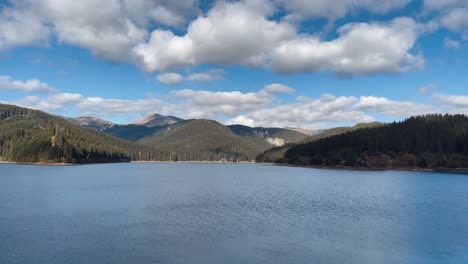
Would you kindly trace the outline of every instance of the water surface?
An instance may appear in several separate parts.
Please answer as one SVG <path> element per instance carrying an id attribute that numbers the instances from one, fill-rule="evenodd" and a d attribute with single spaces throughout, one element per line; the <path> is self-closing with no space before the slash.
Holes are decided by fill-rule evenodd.
<path id="1" fill-rule="evenodd" d="M 341 171 L 283 167 L 251 164 L 163 163 L 132 163 L 124 164 L 90 165 L 57 167 L 0 164 L 0 263 L 45 263 L 50 264 L 77 263 L 282 263 L 468 263 L 468 176 L 461 174 L 402 172 Z"/>

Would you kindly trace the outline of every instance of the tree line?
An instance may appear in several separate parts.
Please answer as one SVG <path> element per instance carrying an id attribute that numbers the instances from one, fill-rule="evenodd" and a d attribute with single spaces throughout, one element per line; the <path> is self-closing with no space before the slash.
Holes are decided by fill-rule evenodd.
<path id="1" fill-rule="evenodd" d="M 415 167 L 428 168 L 448 167 L 453 168 L 468 167 L 468 119 L 464 114 L 450 115 L 433 114 L 424 116 L 412 117 L 401 122 L 395 122 L 372 128 L 365 128 L 303 144 L 296 145 L 286 152 L 282 161 L 292 164 L 303 165 L 333 166 L 370 167 Z"/>
<path id="2" fill-rule="evenodd" d="M 170 153 L 141 146 L 121 139 L 106 135 L 98 131 L 71 124 L 63 118 L 47 114 L 43 112 L 15 106 L 0 104 L 0 160 L 20 162 L 63 162 L 72 163 L 95 162 L 114 162 L 138 160 L 169 160 Z"/>

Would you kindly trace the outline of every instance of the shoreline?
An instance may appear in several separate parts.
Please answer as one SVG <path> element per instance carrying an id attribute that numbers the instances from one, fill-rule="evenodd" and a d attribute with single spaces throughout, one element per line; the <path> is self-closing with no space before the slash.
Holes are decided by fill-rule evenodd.
<path id="1" fill-rule="evenodd" d="M 0 161 L 0 164 L 5 164 L 26 165 L 49 166 L 69 166 L 92 165 L 104 164 L 127 163 L 202 163 L 225 164 L 255 164 L 255 161 L 241 161 L 237 162 L 227 161 L 131 161 L 109 162 L 102 162 L 80 163 L 74 163 L 52 162 L 24 162 L 4 161 Z"/>
<path id="2" fill-rule="evenodd" d="M 0 164 L 6 164 L 25 165 L 29 165 L 48 166 L 69 166 L 80 165 L 82 164 L 74 163 L 69 163 L 51 162 L 36 162 L 32 163 L 24 162 L 4 161 L 0 161 Z"/>
<path id="3" fill-rule="evenodd" d="M 360 167 L 338 166 L 328 166 L 306 165 L 300 165 L 284 163 L 274 163 L 271 165 L 276 166 L 292 167 L 305 168 L 322 169 L 329 170 L 334 170 L 357 171 L 402 171 L 425 172 L 443 172 L 464 173 L 468 173 L 468 168 L 428 168 L 406 167 L 387 167 L 381 168 L 373 167 L 375 168 L 364 167 Z"/>
<path id="4" fill-rule="evenodd" d="M 130 163 L 206 163 L 225 164 L 254 164 L 257 162 L 253 161 L 241 161 L 237 162 L 229 161 L 208 161 L 198 160 L 194 160 L 192 161 L 130 161 Z"/>

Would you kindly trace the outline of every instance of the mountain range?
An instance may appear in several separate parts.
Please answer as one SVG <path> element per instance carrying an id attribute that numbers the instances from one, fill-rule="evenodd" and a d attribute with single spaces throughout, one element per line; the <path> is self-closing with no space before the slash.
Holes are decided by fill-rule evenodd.
<path id="1" fill-rule="evenodd" d="M 261 152 L 273 147 L 301 141 L 309 135 L 290 129 L 276 128 L 251 127 L 239 125 L 233 125 L 225 126 L 215 121 L 207 120 L 186 120 L 172 116 L 165 116 L 155 113 L 148 116 L 141 121 L 124 125 L 111 123 L 111 122 L 92 117 L 88 117 L 66 118 L 70 122 L 88 128 L 96 129 L 106 134 L 130 141 L 135 142 L 143 142 L 146 144 L 152 143 L 162 145 L 162 138 L 169 142 L 179 142 L 182 140 L 188 140 L 189 136 L 195 136 L 190 139 L 192 146 L 202 142 L 204 144 L 208 141 L 214 141 L 211 147 L 214 148 L 220 147 L 222 142 L 218 143 L 213 139 L 217 137 L 230 138 L 236 138 L 236 142 L 243 145 L 250 145 L 245 149 L 252 149 L 251 153 Z M 211 138 L 205 138 L 210 134 L 215 137 Z"/>
<path id="2" fill-rule="evenodd" d="M 413 117 L 403 121 L 390 123 L 366 123 L 348 127 L 340 127 L 324 130 L 312 135 L 305 134 L 293 129 L 252 127 L 237 125 L 226 126 L 213 120 L 199 119 L 184 120 L 176 117 L 154 114 L 137 123 L 122 125 L 91 117 L 67 118 L 48 114 L 44 112 L 12 105 L 0 104 L 0 161 L 31 163 L 82 163 L 105 162 L 150 161 L 218 161 L 241 162 L 248 161 L 284 163 L 298 165 L 328 167 L 433 169 L 448 168 L 468 168 L 468 117 L 464 115 L 430 115 Z"/>
<path id="3" fill-rule="evenodd" d="M 141 160 L 182 161 L 253 161 L 258 154 L 274 146 L 300 141 L 308 135 L 292 130 L 279 128 L 254 128 L 243 126 L 226 126 L 212 120 L 185 120 L 172 116 L 165 116 L 158 114 L 151 114 L 143 120 L 132 124 L 118 124 L 92 117 L 84 117 L 72 118 L 50 115 L 44 112 L 10 105 L 0 105 L 0 160 L 26 162 L 70 162 L 74 163 Z"/>

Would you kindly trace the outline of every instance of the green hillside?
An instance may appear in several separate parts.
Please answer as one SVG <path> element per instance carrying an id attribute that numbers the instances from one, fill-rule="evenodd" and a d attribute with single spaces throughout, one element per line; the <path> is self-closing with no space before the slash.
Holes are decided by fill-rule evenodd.
<path id="1" fill-rule="evenodd" d="M 149 127 L 142 125 L 136 125 L 130 124 L 132 125 L 116 125 L 110 128 L 103 130 L 102 132 L 109 135 L 130 141 L 137 141 L 145 137 L 149 136 L 162 129 L 163 127 L 159 126 Z"/>
<path id="2" fill-rule="evenodd" d="M 164 152 L 139 146 L 130 142 L 106 135 L 96 130 L 85 128 L 72 124 L 63 118 L 54 116 L 40 111 L 9 105 L 0 104 L 0 160 L 6 161 L 23 162 L 57 162 L 78 163 L 101 162 L 116 162 L 143 159 L 147 160 L 162 159 L 167 158 Z"/>
<path id="3" fill-rule="evenodd" d="M 257 156 L 256 158 L 256 162 L 261 162 L 272 163 L 282 161 L 284 157 L 284 155 L 288 149 L 295 145 L 296 144 L 289 144 L 282 146 L 278 147 L 274 147 L 265 151 Z"/>
<path id="4" fill-rule="evenodd" d="M 320 139 L 342 134 L 364 128 L 375 127 L 381 126 L 384 124 L 377 122 L 373 122 L 371 123 L 360 123 L 354 126 L 350 127 L 337 127 L 329 129 L 324 130 L 317 134 L 310 136 L 304 138 L 297 143 L 302 143 L 313 142 Z M 283 160 L 285 154 L 287 150 L 296 145 L 297 144 L 288 144 L 286 145 L 272 148 L 265 151 L 256 157 L 256 162 L 275 162 Z"/>
<path id="5" fill-rule="evenodd" d="M 336 127 L 324 130 L 321 132 L 317 134 L 307 137 L 299 142 L 299 143 L 303 143 L 312 142 L 320 139 L 342 134 L 364 128 L 378 127 L 383 125 L 383 123 L 377 122 L 372 122 L 370 123 L 359 123 L 351 127 Z"/>
<path id="6" fill-rule="evenodd" d="M 237 135 L 225 126 L 215 121 L 209 120 L 191 120 L 184 123 L 179 123 L 165 128 L 151 136 L 139 140 L 138 143 L 163 150 L 171 153 L 171 159 L 181 161 L 199 160 L 210 161 L 218 161 L 222 160 L 231 161 L 249 161 L 254 160 L 256 155 L 262 151 L 257 146 Z"/>
<path id="7" fill-rule="evenodd" d="M 290 164 L 324 166 L 342 166 L 376 168 L 395 167 L 412 168 L 468 168 L 468 117 L 461 115 L 426 115 L 428 116 L 413 117 L 403 121 L 370 128 L 365 128 L 303 144 L 299 144 L 289 149 L 285 154 L 286 161 Z"/>

